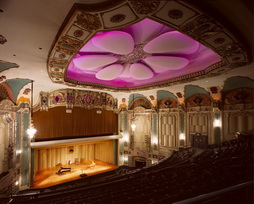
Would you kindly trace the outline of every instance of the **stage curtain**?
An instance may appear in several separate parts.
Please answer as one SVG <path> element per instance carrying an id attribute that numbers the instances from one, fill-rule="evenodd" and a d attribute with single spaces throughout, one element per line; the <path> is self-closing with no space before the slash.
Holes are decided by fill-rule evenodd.
<path id="1" fill-rule="evenodd" d="M 72 113 L 66 113 L 66 107 L 56 107 L 50 109 L 47 111 L 38 111 L 33 114 L 33 121 L 37 131 L 36 135 L 36 139 L 47 138 L 71 137 L 76 136 L 99 135 L 116 134 L 118 131 L 118 118 L 117 114 L 112 111 L 97 109 L 89 109 L 75 107 L 72 109 Z M 96 110 L 100 110 L 101 112 L 99 115 Z"/>
<path id="2" fill-rule="evenodd" d="M 95 159 L 106 162 L 113 164 L 113 146 L 113 142 L 111 141 L 107 141 L 107 142 L 95 144 Z M 110 151 L 108 150 L 112 150 L 112 151 Z"/>
<path id="3" fill-rule="evenodd" d="M 34 172 L 35 174 L 38 170 L 56 166 L 60 164 L 65 165 L 69 163 L 74 163 L 76 158 L 81 162 L 83 161 L 96 159 L 113 164 L 113 141 L 100 141 L 102 142 L 90 143 L 85 143 L 77 145 L 73 145 L 58 147 L 52 147 L 37 149 L 34 150 Z M 72 149 L 74 150 L 70 152 L 71 148 Z"/>

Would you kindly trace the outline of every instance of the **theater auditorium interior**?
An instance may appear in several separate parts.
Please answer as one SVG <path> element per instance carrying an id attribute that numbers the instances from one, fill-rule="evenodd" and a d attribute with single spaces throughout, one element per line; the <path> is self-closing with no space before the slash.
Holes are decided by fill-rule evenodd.
<path id="1" fill-rule="evenodd" d="M 0 2 L 0 135 L 0 204 L 15 203 L 103 203 L 121 203 L 146 204 L 165 203 L 248 204 L 253 202 L 253 161 L 254 105 L 253 33 L 253 2 L 248 0 L 52 0 L 9 0 Z"/>

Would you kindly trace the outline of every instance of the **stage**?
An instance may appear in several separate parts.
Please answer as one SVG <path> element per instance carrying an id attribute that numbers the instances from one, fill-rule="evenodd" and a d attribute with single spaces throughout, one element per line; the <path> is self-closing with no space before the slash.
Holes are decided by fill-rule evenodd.
<path id="1" fill-rule="evenodd" d="M 105 162 L 103 162 L 98 160 L 86 160 L 88 161 L 81 162 L 78 164 L 73 164 L 59 165 L 55 167 L 53 167 L 42 169 L 37 171 L 35 176 L 34 179 L 34 184 L 31 188 L 42 188 L 51 186 L 70 181 L 80 179 L 80 174 L 85 174 L 89 176 L 109 171 L 110 171 L 115 169 L 119 167 Z M 71 168 L 71 172 L 64 172 L 60 175 L 56 174 L 61 167 L 66 168 Z M 91 165 L 93 161 L 94 161 L 95 165 Z"/>

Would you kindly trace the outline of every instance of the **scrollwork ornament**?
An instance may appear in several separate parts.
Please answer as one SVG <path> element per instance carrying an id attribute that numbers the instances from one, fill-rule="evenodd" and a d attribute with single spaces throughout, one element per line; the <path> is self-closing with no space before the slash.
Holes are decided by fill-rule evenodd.
<path id="1" fill-rule="evenodd" d="M 63 53 L 61 53 L 59 56 L 60 59 L 63 59 L 67 56 Z"/>
<path id="2" fill-rule="evenodd" d="M 100 21 L 100 20 L 97 15 L 94 15 L 86 13 L 81 13 L 77 15 L 77 20 L 73 22 L 75 23 L 87 30 L 91 31 L 99 29 L 102 25 Z"/>
<path id="3" fill-rule="evenodd" d="M 242 48 L 239 44 L 235 43 L 233 43 L 231 44 L 219 47 L 216 51 L 218 54 L 224 57 L 230 57 L 234 55 L 234 54 L 238 54 L 243 53 L 243 49 Z"/>
<path id="4" fill-rule="evenodd" d="M 172 19 L 177 19 L 182 18 L 183 14 L 183 12 L 177 9 L 173 9 L 168 12 L 168 16 Z"/>
<path id="5" fill-rule="evenodd" d="M 226 40 L 223 38 L 216 38 L 214 41 L 215 44 L 221 44 Z"/>
<path id="6" fill-rule="evenodd" d="M 113 16 L 110 18 L 110 21 L 113 23 L 118 23 L 123 21 L 124 19 L 125 21 L 126 15 L 122 14 L 117 14 Z"/>
<path id="7" fill-rule="evenodd" d="M 74 32 L 74 36 L 78 38 L 83 36 L 84 32 L 81 30 L 77 30 Z"/>
<path id="8" fill-rule="evenodd" d="M 158 8 L 160 1 L 158 0 L 132 0 L 131 2 L 133 6 L 133 7 L 137 13 L 142 14 L 146 14 L 154 12 Z"/>

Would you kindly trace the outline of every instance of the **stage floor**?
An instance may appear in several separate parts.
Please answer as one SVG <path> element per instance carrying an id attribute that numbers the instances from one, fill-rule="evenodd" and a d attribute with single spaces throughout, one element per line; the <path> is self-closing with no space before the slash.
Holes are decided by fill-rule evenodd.
<path id="1" fill-rule="evenodd" d="M 47 169 L 38 170 L 34 178 L 34 184 L 32 188 L 42 188 L 51 186 L 70 181 L 80 179 L 80 174 L 81 174 L 85 173 L 88 177 L 89 176 L 109 171 L 110 171 L 115 169 L 119 167 L 108 163 L 97 160 L 89 160 L 88 160 L 76 165 L 74 164 L 63 165 L 55 167 L 45 168 Z M 71 168 L 71 172 L 65 172 L 60 175 L 55 174 L 61 168 L 59 167 L 70 168 Z M 90 168 L 89 166 L 92 162 L 93 161 L 97 164 L 94 167 Z"/>

